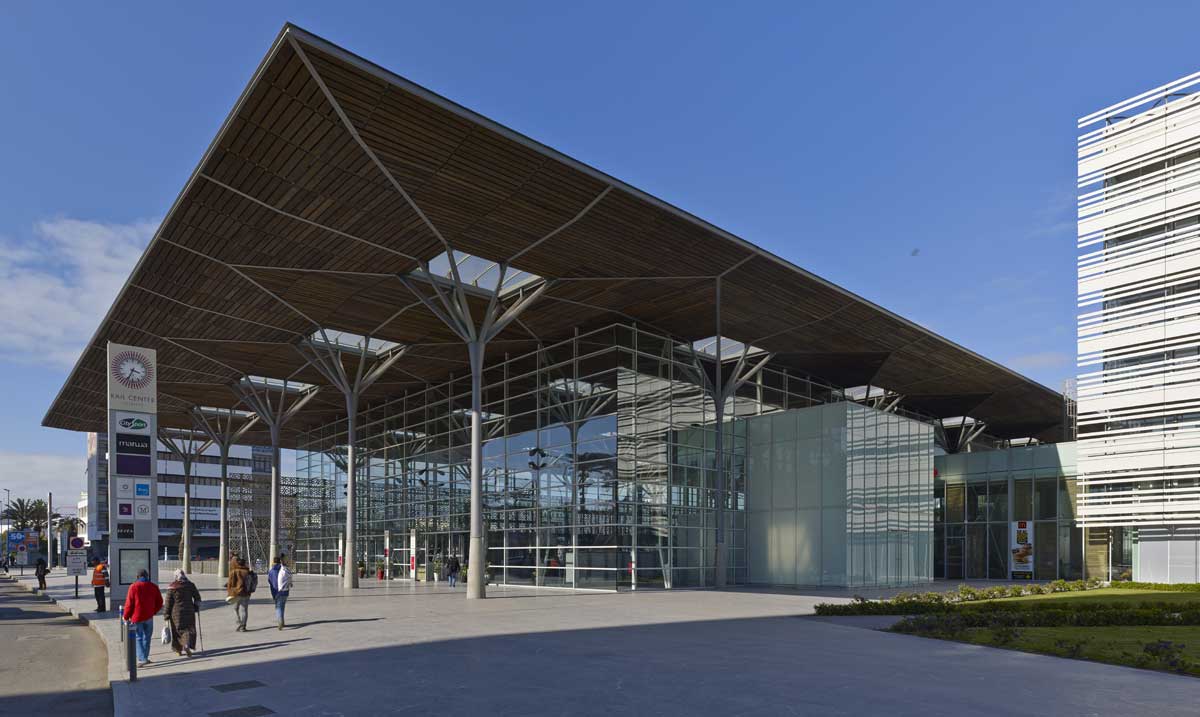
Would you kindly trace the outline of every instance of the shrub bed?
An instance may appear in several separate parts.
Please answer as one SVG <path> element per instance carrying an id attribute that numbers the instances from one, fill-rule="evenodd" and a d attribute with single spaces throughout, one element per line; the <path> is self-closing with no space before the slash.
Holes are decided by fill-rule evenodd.
<path id="1" fill-rule="evenodd" d="M 1111 583 L 1110 587 L 1118 589 L 1152 590 L 1156 591 L 1179 592 L 1200 592 L 1200 583 L 1183 583 L 1175 584 L 1134 582 L 1124 581 Z"/>
<path id="2" fill-rule="evenodd" d="M 853 615 L 903 615 L 945 612 L 965 603 L 1044 594 L 1072 592 L 1096 589 L 1104 586 L 1101 581 L 1093 579 L 1072 581 L 1057 580 L 1046 584 L 995 586 L 984 588 L 974 588 L 965 584 L 950 592 L 901 593 L 888 600 L 873 601 L 856 596 L 853 603 L 846 604 L 818 604 L 815 609 L 818 615 L 838 616 Z"/>
<path id="3" fill-rule="evenodd" d="M 1200 609 L 1181 610 L 1159 607 L 1124 607 L 1099 609 L 1089 606 L 1085 609 L 1059 609 L 971 610 L 906 617 L 892 627 L 892 631 L 912 634 L 953 635 L 971 628 L 1005 629 L 1037 627 L 1165 626 L 1200 625 Z"/>

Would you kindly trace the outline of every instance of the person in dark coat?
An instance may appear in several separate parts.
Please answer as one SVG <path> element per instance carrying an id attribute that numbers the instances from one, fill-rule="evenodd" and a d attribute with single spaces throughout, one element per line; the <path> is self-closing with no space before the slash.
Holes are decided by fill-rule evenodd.
<path id="1" fill-rule="evenodd" d="M 183 570 L 176 570 L 173 582 L 168 587 L 164 613 L 171 628 L 171 647 L 178 656 L 185 652 L 190 658 L 196 645 L 197 629 L 197 614 L 200 610 L 201 600 L 200 594 L 195 584 L 189 580 Z"/>
<path id="2" fill-rule="evenodd" d="M 37 579 L 39 589 L 43 591 L 47 590 L 46 581 L 46 576 L 49 571 L 45 559 L 39 558 L 36 565 L 35 571 L 35 575 Z"/>

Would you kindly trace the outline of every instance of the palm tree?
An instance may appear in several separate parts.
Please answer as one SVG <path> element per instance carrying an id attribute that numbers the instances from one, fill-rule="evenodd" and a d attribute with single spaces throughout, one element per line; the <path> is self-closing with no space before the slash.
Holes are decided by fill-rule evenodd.
<path id="1" fill-rule="evenodd" d="M 67 516 L 59 518 L 56 522 L 56 532 L 66 531 L 68 536 L 74 536 L 79 534 L 81 530 L 85 528 L 86 522 L 76 516 Z"/>
<path id="2" fill-rule="evenodd" d="M 32 500 L 21 498 L 12 501 L 9 507 L 3 511 L 2 516 L 5 520 L 10 521 L 12 529 L 23 530 L 34 528 L 39 528 L 45 525 L 46 519 L 46 502 L 40 498 Z M 57 513 L 52 517 L 59 517 Z"/>

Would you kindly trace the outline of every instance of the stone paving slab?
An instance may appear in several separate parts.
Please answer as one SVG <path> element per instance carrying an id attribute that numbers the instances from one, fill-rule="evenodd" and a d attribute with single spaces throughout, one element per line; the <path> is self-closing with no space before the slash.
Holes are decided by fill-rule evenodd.
<path id="1" fill-rule="evenodd" d="M 113 682 L 118 715 L 263 714 L 312 715 L 406 714 L 741 715 L 818 714 L 961 715 L 965 714 L 1194 715 L 1200 696 L 1200 679 L 886 633 L 811 617 L 814 604 L 846 597 L 808 596 L 792 591 L 689 591 L 606 594 L 490 588 L 488 601 L 466 601 L 461 586 L 452 592 L 442 584 L 363 581 L 364 588 L 347 595 L 337 579 L 298 575 L 288 610 L 288 629 L 276 630 L 266 590 L 252 602 L 249 633 L 233 633 L 232 609 L 224 604 L 214 577 L 195 577 L 209 608 L 201 613 L 205 652 L 192 659 L 177 658 L 155 639 L 151 666 L 141 670 L 138 683 Z M 66 577 L 52 576 L 49 593 L 73 611 L 95 608 L 90 596 L 75 604 Z M 109 619 L 92 619 L 102 635 L 114 636 Z"/>

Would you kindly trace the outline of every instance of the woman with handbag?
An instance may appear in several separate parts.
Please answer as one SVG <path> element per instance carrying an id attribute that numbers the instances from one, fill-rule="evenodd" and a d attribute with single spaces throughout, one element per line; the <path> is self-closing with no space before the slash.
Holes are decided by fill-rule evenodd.
<path id="1" fill-rule="evenodd" d="M 186 653 L 189 658 L 196 645 L 198 613 L 200 609 L 201 599 L 198 589 L 194 583 L 189 580 L 183 570 L 176 570 L 174 580 L 168 587 L 164 613 L 170 630 L 169 641 L 177 656 Z"/>

